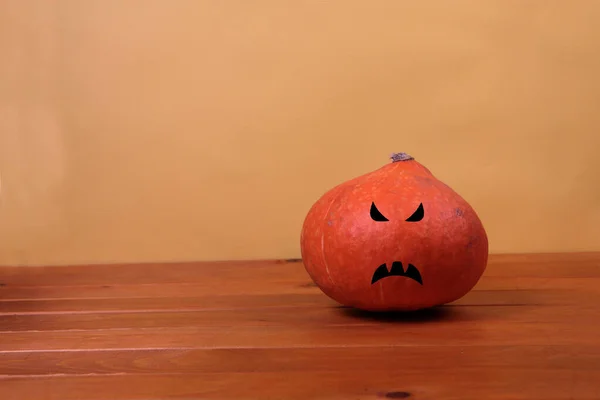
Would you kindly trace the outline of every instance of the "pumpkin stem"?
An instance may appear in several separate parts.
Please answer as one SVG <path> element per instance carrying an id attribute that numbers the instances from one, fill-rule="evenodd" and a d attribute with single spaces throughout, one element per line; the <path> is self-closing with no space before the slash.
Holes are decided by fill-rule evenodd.
<path id="1" fill-rule="evenodd" d="M 392 160 L 392 162 L 395 162 L 412 160 L 414 159 L 413 157 L 405 153 L 401 152 L 402 153 L 393 153 L 390 157 Z"/>

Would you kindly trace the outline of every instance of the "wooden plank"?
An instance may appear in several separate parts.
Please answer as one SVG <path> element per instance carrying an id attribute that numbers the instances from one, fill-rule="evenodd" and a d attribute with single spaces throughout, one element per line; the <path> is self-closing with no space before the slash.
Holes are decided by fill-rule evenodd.
<path id="1" fill-rule="evenodd" d="M 569 399 L 586 400 L 597 400 L 600 395 L 600 370 L 570 370 L 545 368 L 541 365 L 538 369 L 500 368 L 455 368 L 444 370 L 414 369 L 398 361 L 398 367 L 390 370 L 319 371 L 275 372 L 239 372 L 215 373 L 132 375 L 69 376 L 39 377 L 34 379 L 13 377 L 0 380 L 4 398 L 14 400 L 42 398 L 46 400 L 97 400 L 116 399 L 120 400 L 159 399 L 280 399 L 292 400 L 319 399 L 328 400 L 404 398 L 413 398 L 421 400 L 478 400 L 482 399 L 501 400 L 565 400 Z"/>
<path id="2" fill-rule="evenodd" d="M 598 345 L 599 329 L 592 321 L 589 325 L 564 323 L 531 321 L 523 323 L 496 322 L 492 320 L 442 324 L 423 320 L 410 323 L 382 323 L 378 324 L 313 326 L 277 325 L 272 326 L 252 325 L 225 327 L 204 326 L 183 328 L 164 328 L 87 330 L 3 332 L 0 336 L 0 352 L 48 351 L 57 350 L 61 351 L 99 349 L 159 349 L 174 348 L 178 349 L 201 348 L 287 348 L 310 347 L 354 347 L 375 346 L 382 347 L 427 346 L 538 345 Z"/>
<path id="3" fill-rule="evenodd" d="M 517 253 L 491 254 L 489 258 L 491 263 L 498 264 L 509 264 L 515 267 L 522 264 L 532 265 L 555 264 L 566 266 L 579 264 L 598 265 L 600 258 L 600 251 L 588 251 L 586 252 L 556 252 L 534 253 Z"/>
<path id="4" fill-rule="evenodd" d="M 9 286 L 59 286 L 133 284 L 137 285 L 197 282 L 201 283 L 207 280 L 229 282 L 252 282 L 266 279 L 272 282 L 292 282 L 296 283 L 300 280 L 306 280 L 308 276 L 300 262 L 288 263 L 268 260 L 263 261 L 204 262 L 184 263 L 113 264 L 107 265 L 40 267 L 2 267 L 2 284 Z"/>
<path id="5" fill-rule="evenodd" d="M 274 281 L 266 279 L 257 284 L 250 281 L 229 281 L 222 283 L 218 280 L 207 280 L 202 283 L 150 284 L 71 286 L 24 286 L 16 287 L 8 285 L 0 286 L 0 301 L 23 300 L 76 299 L 140 298 L 172 298 L 204 296 L 238 296 L 242 295 L 257 296 L 307 294 L 321 294 L 320 290 L 306 277 L 299 280 Z M 600 292 L 600 278 L 572 278 L 522 277 L 484 277 L 472 291 L 529 291 L 552 290 L 568 290 L 582 294 Z"/>
<path id="6" fill-rule="evenodd" d="M 0 301 L 0 315 L 27 314 L 62 313 L 125 312 L 140 311 L 195 311 L 246 308 L 299 307 L 313 306 L 320 307 L 334 306 L 338 304 L 321 293 L 309 294 L 255 295 L 231 295 L 187 297 L 102 298 L 26 300 Z"/>
<path id="7" fill-rule="evenodd" d="M 309 280 L 281 284 L 276 283 L 253 286 L 249 283 L 242 282 L 228 282 L 224 286 L 217 281 L 209 281 L 202 283 L 156 284 L 105 285 L 55 286 L 22 286 L 18 287 L 8 286 L 0 287 L 0 301 L 21 300 L 77 299 L 139 298 L 172 298 L 204 296 L 234 296 L 238 295 L 255 296 L 289 295 L 311 293 L 320 293 Z"/>
<path id="8" fill-rule="evenodd" d="M 306 306 L 257 308 L 245 308 L 179 311 L 140 311 L 128 312 L 124 311 L 38 314 L 16 314 L 0 315 L 0 332 L 9 332 L 39 330 L 47 331 L 64 330 L 96 330 L 134 328 L 172 328 L 205 326 L 214 327 L 228 327 L 290 325 L 300 327 L 339 325 L 349 326 L 362 325 L 380 325 L 381 323 L 408 322 L 415 318 L 421 323 L 424 317 L 439 326 L 447 326 L 449 330 L 473 323 L 493 325 L 501 324 L 558 323 L 568 319 L 570 325 L 588 325 L 589 321 L 600 320 L 600 308 L 594 304 L 585 303 L 580 305 L 575 312 L 572 306 L 502 306 L 468 307 L 448 306 L 424 312 L 391 317 L 357 312 L 353 310 L 339 307 L 316 307 Z"/>
<path id="9" fill-rule="evenodd" d="M 259 283 L 266 280 L 273 284 L 295 284 L 309 280 L 301 262 L 288 262 L 269 260 L 251 261 L 176 263 L 122 264 L 107 265 L 38 267 L 2 267 L 0 286 L 38 286 L 125 285 L 165 284 L 213 281 L 218 280 L 224 282 L 240 282 L 244 285 Z M 600 252 L 595 253 L 490 255 L 486 277 L 500 277 L 543 278 L 547 277 L 576 278 L 600 277 Z"/>
<path id="10" fill-rule="evenodd" d="M 21 314 L 61 313 L 69 312 L 76 313 L 83 312 L 87 313 L 117 311 L 123 312 L 140 311 L 174 311 L 205 310 L 236 308 L 297 307 L 313 306 L 318 307 L 329 307 L 338 305 L 318 290 L 313 290 L 308 293 L 292 294 L 194 296 L 190 297 L 125 297 L 52 299 L 0 300 L 0 315 Z M 505 305 L 509 306 L 524 305 L 579 305 L 586 302 L 595 301 L 600 301 L 600 293 L 590 292 L 582 293 L 577 290 L 474 290 L 451 304 L 458 306 L 472 306 Z"/>
<path id="11" fill-rule="evenodd" d="M 534 369 L 543 366 L 550 369 L 569 370 L 600 370 L 600 346 L 587 346 L 577 344 L 570 346 L 545 345 L 491 346 L 435 346 L 367 347 L 275 348 L 187 349 L 122 350 L 0 353 L 0 377 L 33 375 L 37 376 L 107 374 L 159 374 L 164 372 L 185 374 L 194 373 L 320 371 L 380 371 L 406 369 L 450 370 L 456 368 L 513 368 Z"/>

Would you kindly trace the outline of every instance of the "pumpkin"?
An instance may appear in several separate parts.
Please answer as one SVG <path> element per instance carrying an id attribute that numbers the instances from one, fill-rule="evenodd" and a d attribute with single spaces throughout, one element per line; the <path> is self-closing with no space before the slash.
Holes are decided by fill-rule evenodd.
<path id="1" fill-rule="evenodd" d="M 373 171 L 341 183 L 322 195 L 308 211 L 301 230 L 301 255 L 307 273 L 324 294 L 342 305 L 369 311 L 408 311 L 433 307 L 452 302 L 464 296 L 476 285 L 485 270 L 488 257 L 488 239 L 482 223 L 473 208 L 456 192 L 433 175 L 428 169 L 405 152 L 391 155 L 391 162 Z"/>

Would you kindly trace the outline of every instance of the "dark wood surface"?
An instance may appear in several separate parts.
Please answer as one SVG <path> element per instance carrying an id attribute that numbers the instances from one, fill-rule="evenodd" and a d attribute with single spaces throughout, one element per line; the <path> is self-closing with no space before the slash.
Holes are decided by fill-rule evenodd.
<path id="1" fill-rule="evenodd" d="M 438 400 L 499 399 L 600 399 L 600 253 L 492 255 L 485 275 L 475 289 L 457 302 L 437 309 L 400 316 L 374 316 L 337 306 L 314 286 L 298 261 L 265 261 L 58 267 L 0 267 L 0 400 L 173 399 L 433 399 Z"/>

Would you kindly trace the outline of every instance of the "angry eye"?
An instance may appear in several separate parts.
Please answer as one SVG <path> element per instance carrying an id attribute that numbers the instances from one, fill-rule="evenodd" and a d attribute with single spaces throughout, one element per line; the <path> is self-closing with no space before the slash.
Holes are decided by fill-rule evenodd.
<path id="1" fill-rule="evenodd" d="M 416 211 L 407 219 L 405 220 L 408 222 L 417 222 L 422 220 L 424 216 L 424 209 L 422 203 L 420 203 Z"/>
<path id="2" fill-rule="evenodd" d="M 370 217 L 375 221 L 381 222 L 388 221 L 389 221 L 377 208 L 374 203 L 371 204 L 370 213 Z"/>
<path id="3" fill-rule="evenodd" d="M 372 202 L 370 210 L 370 216 L 372 220 L 380 222 L 384 222 L 389 221 L 377 208 L 374 202 Z M 404 221 L 411 222 L 417 222 L 422 220 L 424 216 L 424 208 L 421 202 L 418 207 L 410 217 Z"/>

